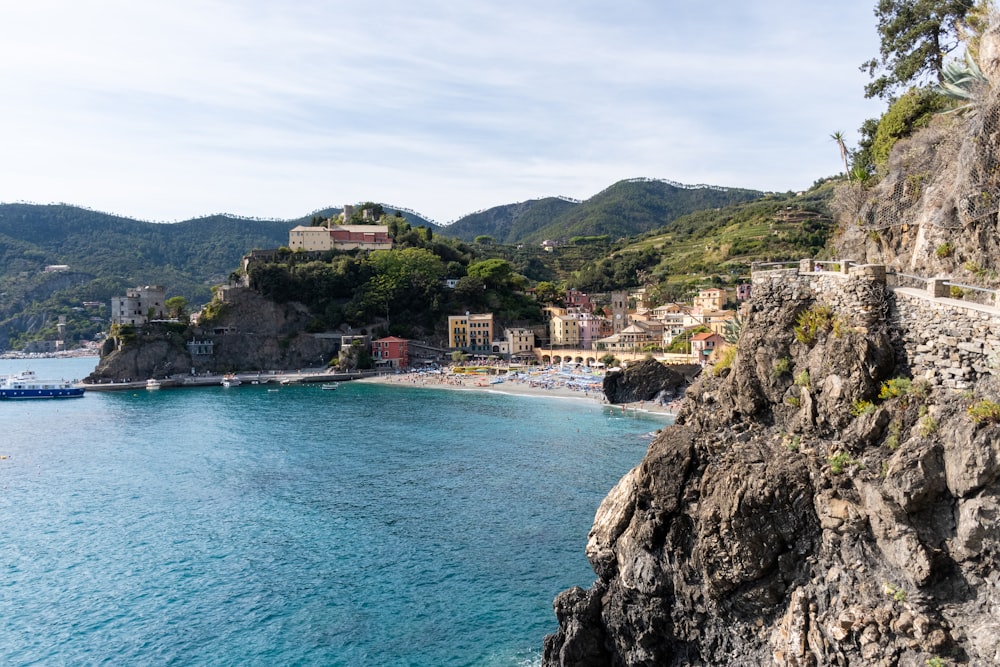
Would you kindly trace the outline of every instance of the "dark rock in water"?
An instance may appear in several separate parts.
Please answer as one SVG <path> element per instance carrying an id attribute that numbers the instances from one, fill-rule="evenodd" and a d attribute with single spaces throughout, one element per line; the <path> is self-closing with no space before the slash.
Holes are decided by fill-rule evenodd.
<path id="1" fill-rule="evenodd" d="M 604 379 L 603 388 L 605 396 L 609 402 L 615 404 L 654 400 L 658 398 L 668 400 L 682 395 L 685 387 L 700 373 L 701 367 L 697 365 L 665 365 L 653 359 L 648 359 L 640 362 L 631 364 L 623 370 L 609 373 Z"/>

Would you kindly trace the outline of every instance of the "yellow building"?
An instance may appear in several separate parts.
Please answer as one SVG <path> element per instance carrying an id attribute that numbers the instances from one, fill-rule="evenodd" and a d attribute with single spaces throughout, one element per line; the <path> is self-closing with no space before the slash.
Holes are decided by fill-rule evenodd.
<path id="1" fill-rule="evenodd" d="M 491 350 L 491 342 L 493 338 L 494 328 L 493 313 L 480 314 L 467 314 L 448 317 L 448 339 L 450 348 L 466 350 L 474 354 L 489 354 Z"/>
<path id="2" fill-rule="evenodd" d="M 576 348 L 580 346 L 580 321 L 575 317 L 563 315 L 552 317 L 549 322 L 550 334 L 550 345 L 554 347 L 556 346 Z"/>
<path id="3" fill-rule="evenodd" d="M 706 311 L 717 311 L 722 310 L 726 300 L 726 291 L 719 288 L 707 288 L 699 291 L 698 296 L 694 298 L 693 302 L 694 308 Z"/>

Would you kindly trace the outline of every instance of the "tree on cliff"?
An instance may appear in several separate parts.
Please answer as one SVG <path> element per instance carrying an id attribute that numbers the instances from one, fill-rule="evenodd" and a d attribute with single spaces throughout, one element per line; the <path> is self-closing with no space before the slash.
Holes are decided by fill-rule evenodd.
<path id="1" fill-rule="evenodd" d="M 919 82 L 922 77 L 931 76 L 937 81 L 941 80 L 945 56 L 959 46 L 963 21 L 976 4 L 975 0 L 879 0 L 875 8 L 878 32 L 881 40 L 879 56 L 862 64 L 861 70 L 874 78 L 865 88 L 865 97 L 889 99 L 900 89 Z"/>
<path id="2" fill-rule="evenodd" d="M 165 304 L 170 318 L 187 321 L 188 316 L 188 303 L 187 299 L 182 296 L 176 296 L 166 299 Z"/>

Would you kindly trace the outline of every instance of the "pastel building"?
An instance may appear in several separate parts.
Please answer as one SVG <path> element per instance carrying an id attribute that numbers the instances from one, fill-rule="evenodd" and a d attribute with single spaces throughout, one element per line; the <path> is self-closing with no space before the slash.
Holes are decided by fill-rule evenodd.
<path id="1" fill-rule="evenodd" d="M 580 348 L 580 323 L 576 316 L 572 315 L 559 315 L 551 318 L 549 322 L 550 332 L 550 345 L 553 347 Z"/>
<path id="2" fill-rule="evenodd" d="M 533 330 L 521 328 L 510 328 L 504 330 L 503 338 L 493 341 L 492 348 L 493 353 L 509 359 L 524 358 L 534 358 L 535 337 Z"/>
<path id="3" fill-rule="evenodd" d="M 408 348 L 408 340 L 393 336 L 376 339 L 372 344 L 372 357 L 377 367 L 400 368 L 406 368 L 410 366 Z"/>
<path id="4" fill-rule="evenodd" d="M 724 339 L 719 334 L 712 332 L 706 332 L 693 335 L 690 340 L 691 349 L 692 355 L 696 357 L 699 363 L 704 366 L 714 351 L 724 343 Z"/>
<path id="5" fill-rule="evenodd" d="M 449 316 L 448 321 L 448 344 L 450 348 L 466 350 L 474 354 L 489 354 L 492 350 L 491 344 L 494 332 L 493 313 L 477 314 L 466 313 L 465 315 Z"/>
<path id="6" fill-rule="evenodd" d="M 722 310 L 726 300 L 726 294 L 725 290 L 718 288 L 707 288 L 699 291 L 698 296 L 694 298 L 693 303 L 694 308 L 707 311 L 717 311 Z"/>

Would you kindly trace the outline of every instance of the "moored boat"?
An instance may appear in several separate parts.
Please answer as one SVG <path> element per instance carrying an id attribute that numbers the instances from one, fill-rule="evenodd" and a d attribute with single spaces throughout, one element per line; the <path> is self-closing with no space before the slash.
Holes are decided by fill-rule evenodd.
<path id="1" fill-rule="evenodd" d="M 322 390 L 336 390 L 338 387 L 336 383 L 325 383 L 321 385 Z"/>
<path id="2" fill-rule="evenodd" d="M 224 376 L 221 383 L 223 387 L 229 387 L 238 386 L 242 384 L 242 382 L 239 377 L 233 374 L 229 374 Z"/>
<path id="3" fill-rule="evenodd" d="M 0 399 L 17 399 L 70 398 L 83 397 L 85 389 L 81 386 L 77 386 L 65 380 L 55 381 L 40 381 L 32 370 L 27 370 L 14 375 L 5 377 L 0 381 Z"/>
<path id="4" fill-rule="evenodd" d="M 161 384 L 159 380 L 151 378 L 146 381 L 146 390 L 158 390 L 161 388 Z"/>

